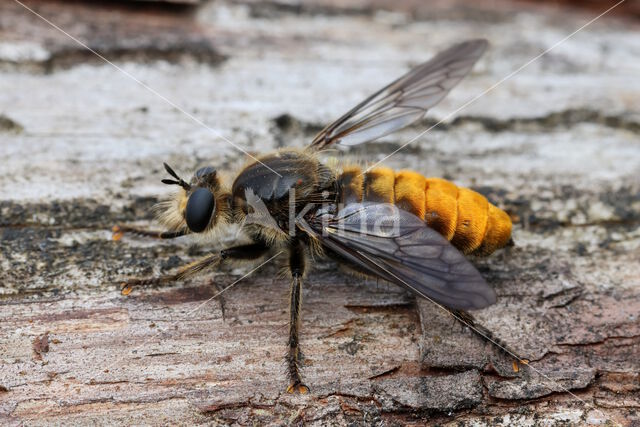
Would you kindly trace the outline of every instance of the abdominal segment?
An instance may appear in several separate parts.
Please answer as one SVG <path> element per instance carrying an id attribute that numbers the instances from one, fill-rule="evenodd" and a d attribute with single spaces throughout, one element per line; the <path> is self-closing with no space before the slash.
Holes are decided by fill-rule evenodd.
<path id="1" fill-rule="evenodd" d="M 512 223 L 507 213 L 492 204 L 481 194 L 466 188 L 459 187 L 449 181 L 438 178 L 427 178 L 416 172 L 403 170 L 397 172 L 389 168 L 379 167 L 364 173 L 359 166 L 349 166 L 344 168 L 339 178 L 340 202 L 344 204 L 362 202 L 392 203 L 401 209 L 408 211 L 426 221 L 428 225 L 448 239 L 457 248 L 466 254 L 488 255 L 507 245 L 510 240 Z"/>

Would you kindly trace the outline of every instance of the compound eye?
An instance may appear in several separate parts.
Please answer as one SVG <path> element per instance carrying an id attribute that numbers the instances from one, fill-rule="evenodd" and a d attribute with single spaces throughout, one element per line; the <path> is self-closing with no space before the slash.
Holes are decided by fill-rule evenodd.
<path id="1" fill-rule="evenodd" d="M 209 175 L 214 175 L 216 174 L 216 170 L 214 167 L 210 166 L 206 166 L 199 169 L 195 172 L 195 177 L 198 178 L 202 178 Z"/>
<path id="2" fill-rule="evenodd" d="M 190 195 L 186 208 L 186 221 L 190 230 L 197 233 L 205 230 L 211 219 L 211 217 L 215 208 L 215 199 L 211 191 L 205 188 L 198 188 Z"/>

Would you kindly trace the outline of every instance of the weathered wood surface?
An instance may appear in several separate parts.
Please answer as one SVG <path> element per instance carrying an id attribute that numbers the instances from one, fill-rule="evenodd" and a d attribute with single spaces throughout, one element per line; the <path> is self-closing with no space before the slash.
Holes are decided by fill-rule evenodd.
<path id="1" fill-rule="evenodd" d="M 509 360 L 437 308 L 391 285 L 370 283 L 336 273 L 333 263 L 319 263 L 304 288 L 303 345 L 309 396 L 287 395 L 283 363 L 286 330 L 288 283 L 277 278 L 280 259 L 246 278 L 225 293 L 225 320 L 208 279 L 229 285 L 247 270 L 225 271 L 170 287 L 120 296 L 116 283 L 126 276 L 165 272 L 207 250 L 186 240 L 163 244 L 132 238 L 111 242 L 109 228 L 119 221 L 153 225 L 150 207 L 170 190 L 161 184 L 163 160 L 187 173 L 203 163 L 234 170 L 246 160 L 240 152 L 111 66 L 101 62 L 12 1 L 0 4 L 0 234 L 0 295 L 0 424 L 89 423 L 222 423 L 395 424 L 428 422 L 446 424 L 632 424 L 640 419 L 640 141 L 640 38 L 637 23 L 604 17 L 385 162 L 395 168 L 411 168 L 481 190 L 515 217 L 515 247 L 476 262 L 500 296 L 497 305 L 476 313 L 477 319 L 532 362 L 516 375 Z M 360 2 L 214 2 L 197 9 L 127 9 L 121 4 L 85 7 L 77 3 L 26 2 L 31 7 L 203 122 L 252 153 L 284 145 L 303 146 L 318 128 L 391 79 L 444 46 L 468 37 L 487 36 L 493 46 L 471 75 L 422 124 L 350 153 L 355 157 L 378 160 L 594 17 L 594 13 L 492 2 L 488 5 L 380 1 L 373 7 Z"/>

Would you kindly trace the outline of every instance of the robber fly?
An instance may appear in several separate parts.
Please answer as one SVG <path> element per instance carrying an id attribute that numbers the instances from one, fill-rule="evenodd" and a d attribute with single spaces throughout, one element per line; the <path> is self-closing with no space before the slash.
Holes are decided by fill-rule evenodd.
<path id="1" fill-rule="evenodd" d="M 403 286 L 416 294 L 430 299 L 472 322 L 472 317 L 463 310 L 484 308 L 496 302 L 496 295 L 463 254 L 488 255 L 510 243 L 512 225 L 509 216 L 478 193 L 439 178 L 427 178 L 416 172 L 377 167 L 366 170 L 352 164 L 330 167 L 319 160 L 319 152 L 338 145 L 349 146 L 370 142 L 422 119 L 428 109 L 434 106 L 468 73 L 487 47 L 486 40 L 471 40 L 452 46 L 372 95 L 322 130 L 305 150 L 283 149 L 260 157 L 246 165 L 232 183 L 225 182 L 211 166 L 199 168 L 187 183 L 165 163 L 165 169 L 172 176 L 163 183 L 178 186 L 179 190 L 173 198 L 160 204 L 159 220 L 168 231 L 156 232 L 123 225 L 114 227 L 114 238 L 118 239 L 126 232 L 164 239 L 197 233 L 217 243 L 226 230 L 238 227 L 249 241 L 207 255 L 179 269 L 173 274 L 145 279 L 130 279 L 123 284 L 122 292 L 127 295 L 135 286 L 155 286 L 181 279 L 233 260 L 259 260 L 277 248 L 287 251 L 291 283 L 289 336 L 286 362 L 290 392 L 309 392 L 301 377 L 299 335 L 302 281 L 309 255 L 326 255 L 358 272 Z M 267 220 L 249 221 L 261 208 Z"/>

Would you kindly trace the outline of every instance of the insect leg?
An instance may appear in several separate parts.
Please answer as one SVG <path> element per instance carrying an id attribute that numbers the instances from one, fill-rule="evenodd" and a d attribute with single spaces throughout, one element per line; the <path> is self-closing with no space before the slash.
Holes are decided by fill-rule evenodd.
<path id="1" fill-rule="evenodd" d="M 121 293 L 124 295 L 129 295 L 134 287 L 156 287 L 162 285 L 171 283 L 191 276 L 205 269 L 219 264 L 223 259 L 219 253 L 209 254 L 181 267 L 173 273 L 163 275 L 154 277 L 144 278 L 135 278 L 129 279 L 121 284 Z"/>
<path id="2" fill-rule="evenodd" d="M 529 363 L 528 359 L 522 358 L 503 341 L 487 328 L 477 323 L 474 317 L 466 311 L 460 310 L 447 309 L 457 321 L 470 328 L 484 340 L 498 347 L 502 352 L 510 357 L 515 358 L 514 365 L 514 371 L 516 371 L 517 366 L 516 362 L 518 362 L 525 365 Z"/>
<path id="3" fill-rule="evenodd" d="M 132 226 L 122 225 L 116 225 L 112 227 L 112 239 L 116 241 L 120 240 L 125 233 L 128 233 L 136 235 L 158 239 L 171 239 L 179 237 L 188 234 L 188 231 L 184 230 L 172 231 L 161 231 L 147 230 L 140 228 Z"/>
<path id="4" fill-rule="evenodd" d="M 297 239 L 292 244 L 290 248 L 290 256 L 289 265 L 292 278 L 290 297 L 290 318 L 288 348 L 288 352 L 286 356 L 286 361 L 290 383 L 287 389 L 288 393 L 298 392 L 302 394 L 308 393 L 309 388 L 302 383 L 302 379 L 300 371 L 300 359 L 301 353 L 299 347 L 300 312 L 302 301 L 302 280 L 304 273 L 305 262 L 303 246 Z"/>
<path id="5" fill-rule="evenodd" d="M 222 261 L 228 260 L 239 261 L 251 261 L 259 259 L 269 251 L 269 247 L 261 243 L 256 243 L 254 244 L 242 245 L 226 249 L 220 252 L 224 259 Z M 216 298 L 219 302 L 223 321 L 226 321 L 226 307 L 223 295 L 219 294 Z M 207 283 L 214 286 L 219 293 L 223 292 L 226 288 L 220 283 L 212 279 Z"/>
<path id="6" fill-rule="evenodd" d="M 150 287 L 163 285 L 190 277 L 208 268 L 220 265 L 223 262 L 235 260 L 253 260 L 265 255 L 269 248 L 262 243 L 254 243 L 229 248 L 222 250 L 218 253 L 209 254 L 181 267 L 172 273 L 155 277 L 139 279 L 135 278 L 130 279 L 122 283 L 121 288 L 121 294 L 126 295 L 132 292 L 133 287 Z"/>
<path id="7" fill-rule="evenodd" d="M 219 282 L 214 279 L 210 279 L 205 286 L 213 286 L 217 291 L 218 295 L 215 299 L 219 301 L 222 319 L 224 323 L 226 320 L 226 305 L 224 297 L 221 293 L 225 291 L 225 286 Z"/>

